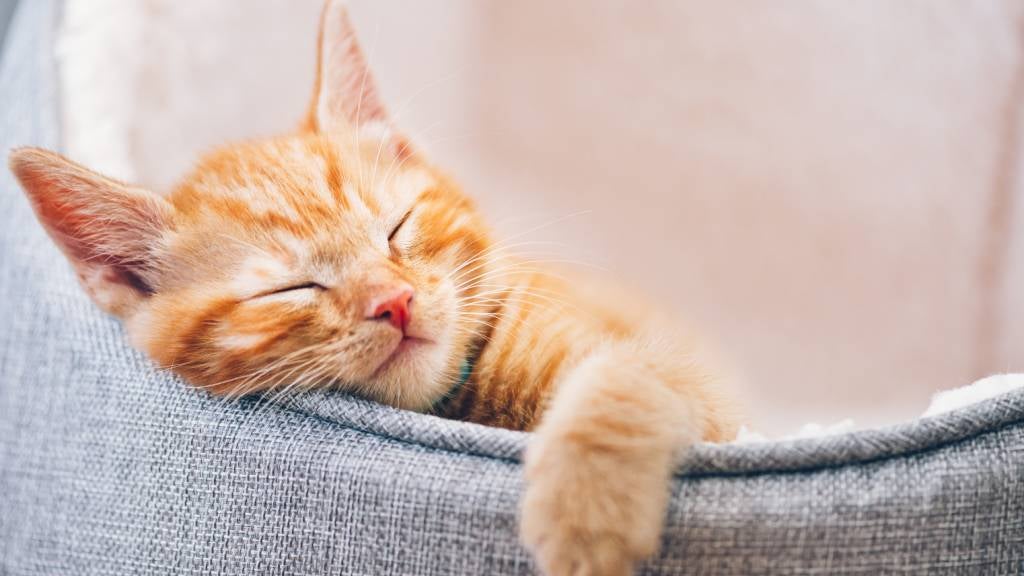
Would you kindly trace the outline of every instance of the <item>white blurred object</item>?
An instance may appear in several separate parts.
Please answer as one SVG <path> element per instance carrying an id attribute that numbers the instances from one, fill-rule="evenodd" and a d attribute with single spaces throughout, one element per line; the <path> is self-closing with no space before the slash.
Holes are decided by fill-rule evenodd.
<path id="1" fill-rule="evenodd" d="M 75 160 L 109 175 L 164 191 L 206 150 L 229 140 L 277 134 L 301 121 L 312 85 L 319 0 L 261 0 L 257 2 L 185 0 L 66 0 L 57 51 L 62 92 L 62 120 L 66 152 Z"/>
<path id="2" fill-rule="evenodd" d="M 1024 388 L 1024 374 L 1006 374 L 991 376 L 962 387 L 936 393 L 932 398 L 931 403 L 921 416 L 923 418 L 935 416 L 977 403 L 1014 390 Z M 777 439 L 784 440 L 819 437 L 841 434 L 855 430 L 855 423 L 851 418 L 836 423 L 824 426 L 814 423 L 806 424 L 795 433 Z M 744 426 L 740 430 L 734 443 L 745 443 L 766 442 L 774 439 L 759 432 L 750 430 Z"/>
<path id="3" fill-rule="evenodd" d="M 165 191 L 205 152 L 232 140 L 271 136 L 293 130 L 306 112 L 314 77 L 317 24 L 323 0 L 66 0 L 58 49 L 65 150 L 73 159 L 112 176 Z M 401 127 L 445 165 L 466 179 L 476 171 L 475 144 L 460 136 L 472 132 L 474 80 L 466 71 L 477 4 L 470 0 L 436 0 L 428 4 L 374 1 L 351 2 L 352 15 L 387 102 Z"/>
<path id="4" fill-rule="evenodd" d="M 1024 387 L 1024 374 L 1006 374 L 990 376 L 963 387 L 936 393 L 932 398 L 930 405 L 924 413 L 922 417 L 929 417 L 948 412 L 972 404 Z"/>
<path id="5" fill-rule="evenodd" d="M 847 433 L 855 429 L 855 422 L 851 419 L 846 419 L 829 425 L 822 425 L 815 423 L 807 423 L 794 433 L 775 438 L 760 432 L 752 430 L 745 426 L 741 427 L 736 438 L 732 443 L 740 444 L 766 442 L 777 440 L 791 440 L 829 436 Z"/>

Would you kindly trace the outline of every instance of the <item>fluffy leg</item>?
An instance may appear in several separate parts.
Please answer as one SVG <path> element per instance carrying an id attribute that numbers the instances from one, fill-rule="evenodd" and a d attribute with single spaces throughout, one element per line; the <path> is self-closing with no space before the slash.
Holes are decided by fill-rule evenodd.
<path id="1" fill-rule="evenodd" d="M 669 483 L 677 455 L 703 437 L 716 437 L 726 430 L 718 419 L 725 414 L 709 391 L 709 376 L 676 352 L 649 344 L 631 342 L 608 345 L 582 360 L 559 384 L 552 404 L 545 414 L 526 455 L 527 490 L 522 503 L 521 534 L 547 576 L 616 576 L 632 574 L 634 562 L 656 552 L 669 494 Z"/>

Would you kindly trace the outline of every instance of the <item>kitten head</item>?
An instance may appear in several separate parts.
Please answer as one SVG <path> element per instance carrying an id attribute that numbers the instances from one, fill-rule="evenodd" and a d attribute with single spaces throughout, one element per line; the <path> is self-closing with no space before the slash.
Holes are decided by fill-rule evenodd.
<path id="1" fill-rule="evenodd" d="M 14 150 L 9 161 L 43 225 L 70 260 L 87 292 L 99 306 L 123 319 L 133 342 L 160 363 L 213 393 L 238 394 L 275 389 L 335 385 L 402 408 L 427 409 L 448 391 L 483 334 L 489 312 L 481 279 L 487 270 L 488 234 L 471 202 L 393 130 L 344 9 L 338 2 L 327 2 L 321 23 L 318 77 L 310 110 L 300 130 L 292 135 L 230 146 L 210 154 L 166 197 L 101 176 L 54 153 L 32 148 Z"/>

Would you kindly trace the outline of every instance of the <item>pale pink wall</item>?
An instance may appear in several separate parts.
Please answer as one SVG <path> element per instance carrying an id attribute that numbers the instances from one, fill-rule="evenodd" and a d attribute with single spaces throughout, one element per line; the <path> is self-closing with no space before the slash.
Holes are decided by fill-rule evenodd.
<path id="1" fill-rule="evenodd" d="M 508 235 L 538 228 L 523 238 L 561 241 L 560 254 L 607 267 L 703 327 L 743 376 L 756 427 L 773 432 L 791 430 L 802 422 L 855 416 L 861 424 L 891 421 L 919 413 L 933 390 L 960 385 L 991 370 L 1024 370 L 1024 211 L 1018 133 L 1023 98 L 1021 3 L 932 0 L 838 2 L 830 0 L 609 2 L 353 0 L 352 13 L 384 91 L 401 123 L 461 179 Z M 144 51 L 114 50 L 103 58 L 107 84 L 141 82 L 126 100 L 139 108 L 129 125 L 134 174 L 147 183 L 163 186 L 214 141 L 287 129 L 305 105 L 318 0 L 217 1 L 147 0 L 145 6 L 161 15 Z M 124 108 L 118 100 L 96 97 L 78 118 L 98 122 Z M 111 18 L 138 4 L 138 0 L 102 0 Z M 103 151 L 86 137 L 77 148 L 86 159 Z M 153 81 L 153 74 L 177 74 L 178 84 Z M 89 56 L 69 54 L 72 72 Z M 151 85 L 179 88 L 154 94 Z M 99 0 L 72 0 L 87 8 Z"/>
<path id="2" fill-rule="evenodd" d="M 1004 251 L 1014 196 L 1018 195 L 1016 129 L 1024 96 L 1015 85 L 1021 64 L 1020 3 L 781 1 L 559 3 L 527 0 L 488 3 L 482 32 L 480 129 L 491 134 L 486 159 L 495 174 L 527 174 L 533 189 L 555 213 L 593 210 L 571 239 L 606 254 L 609 266 L 633 278 L 714 334 L 742 372 L 760 425 L 778 431 L 798 420 L 856 415 L 860 423 L 887 421 L 916 413 L 934 390 L 959 385 L 993 370 L 1024 369 L 1020 235 L 1014 252 Z"/>

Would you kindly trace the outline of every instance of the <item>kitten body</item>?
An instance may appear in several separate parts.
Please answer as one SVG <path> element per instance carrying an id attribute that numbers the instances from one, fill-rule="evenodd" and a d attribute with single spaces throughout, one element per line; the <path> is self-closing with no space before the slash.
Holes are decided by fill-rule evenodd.
<path id="1" fill-rule="evenodd" d="M 512 429 L 535 431 L 525 458 L 527 485 L 522 507 L 521 534 L 547 574 L 629 574 L 635 562 L 656 550 L 676 456 L 698 440 L 729 440 L 737 429 L 732 404 L 691 343 L 630 297 L 614 296 L 591 282 L 557 275 L 526 259 L 515 259 L 492 235 L 472 203 L 453 182 L 392 129 L 342 4 L 328 1 L 321 24 L 319 72 L 309 113 L 296 134 L 228 146 L 209 155 L 166 196 L 106 178 L 51 152 L 28 148 L 13 151 L 10 163 L 42 223 L 74 267 L 85 289 L 102 308 L 122 318 L 133 343 L 190 383 L 216 395 L 236 396 L 257 392 L 284 393 L 329 385 L 398 407 Z"/>

